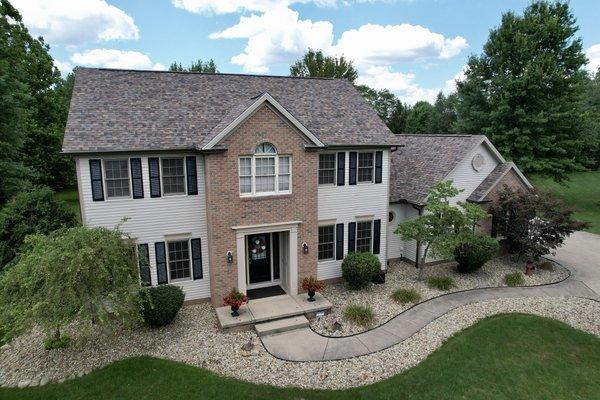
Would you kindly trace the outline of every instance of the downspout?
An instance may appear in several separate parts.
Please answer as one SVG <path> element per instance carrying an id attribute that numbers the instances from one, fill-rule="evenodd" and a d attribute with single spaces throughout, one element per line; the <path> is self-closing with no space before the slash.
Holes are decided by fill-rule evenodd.
<path id="1" fill-rule="evenodd" d="M 415 268 L 419 269 L 420 257 L 420 243 L 417 241 L 416 243 Z M 418 211 L 418 216 L 421 216 L 422 214 L 423 206 L 420 206 L 413 204 L 412 203 L 412 207 Z"/>

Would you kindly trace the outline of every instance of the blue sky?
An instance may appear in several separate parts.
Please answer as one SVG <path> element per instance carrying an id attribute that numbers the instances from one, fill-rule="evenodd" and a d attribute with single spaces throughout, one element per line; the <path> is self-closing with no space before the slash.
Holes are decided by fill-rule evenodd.
<path id="1" fill-rule="evenodd" d="M 291 63 L 309 47 L 318 48 L 331 55 L 344 55 L 353 59 L 360 72 L 359 81 L 379 89 L 388 88 L 409 104 L 421 99 L 432 100 L 440 89 L 450 93 L 469 55 L 480 53 L 490 30 L 499 24 L 502 13 L 511 10 L 520 11 L 530 2 L 525 0 L 282 0 L 154 0 L 150 1 L 82 0 L 13 0 L 13 4 L 21 11 L 26 24 L 34 34 L 43 35 L 51 46 L 51 52 L 61 70 L 66 72 L 76 65 L 148 69 L 165 69 L 173 61 L 179 61 L 186 65 L 198 58 L 215 60 L 221 72 L 287 74 Z M 573 0 L 569 2 L 578 22 L 585 49 L 590 59 L 590 68 L 597 68 L 600 63 L 600 8 L 595 0 Z"/>

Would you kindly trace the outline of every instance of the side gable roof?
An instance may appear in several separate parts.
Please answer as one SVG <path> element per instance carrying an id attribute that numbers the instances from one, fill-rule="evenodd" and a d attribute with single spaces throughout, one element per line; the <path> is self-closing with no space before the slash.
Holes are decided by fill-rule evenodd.
<path id="1" fill-rule="evenodd" d="M 514 163 L 510 162 L 505 162 L 497 165 L 496 167 L 473 192 L 468 198 L 467 201 L 474 202 L 483 202 L 492 189 L 504 178 L 509 171 L 514 170 L 521 180 L 530 190 L 534 187 L 531 184 Z"/>

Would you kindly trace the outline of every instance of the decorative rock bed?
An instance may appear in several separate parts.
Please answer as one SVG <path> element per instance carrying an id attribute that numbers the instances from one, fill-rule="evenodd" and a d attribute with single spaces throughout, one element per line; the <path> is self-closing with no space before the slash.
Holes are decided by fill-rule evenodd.
<path id="1" fill-rule="evenodd" d="M 323 294 L 333 305 L 330 313 L 324 317 L 310 320 L 311 328 L 321 334 L 328 336 L 345 336 L 362 332 L 372 327 L 380 325 L 414 305 L 408 304 L 403 305 L 395 302 L 390 297 L 393 291 L 399 288 L 414 288 L 421 296 L 421 301 L 447 293 L 476 288 L 506 286 L 504 282 L 504 276 L 509 273 L 524 272 L 524 262 L 518 263 L 513 262 L 507 257 L 498 257 L 488 262 L 479 270 L 473 273 L 465 274 L 457 272 L 454 263 L 449 263 L 425 267 L 424 274 L 425 279 L 421 281 L 417 280 L 418 271 L 414 266 L 402 261 L 393 262 L 389 265 L 385 284 L 377 285 L 372 284 L 366 289 L 358 291 L 349 290 L 343 282 L 326 286 Z M 375 319 L 371 327 L 365 327 L 356 325 L 344 320 L 342 316 L 343 308 L 349 304 L 370 305 L 374 311 Z M 524 285 L 529 286 L 546 284 L 561 281 L 569 276 L 569 271 L 557 264 L 553 264 L 553 271 L 536 269 L 532 276 L 526 276 Z M 443 291 L 429 288 L 426 283 L 426 277 L 448 276 L 453 278 L 456 286 L 448 291 Z M 333 325 L 336 321 L 341 322 L 341 326 L 334 330 Z"/>

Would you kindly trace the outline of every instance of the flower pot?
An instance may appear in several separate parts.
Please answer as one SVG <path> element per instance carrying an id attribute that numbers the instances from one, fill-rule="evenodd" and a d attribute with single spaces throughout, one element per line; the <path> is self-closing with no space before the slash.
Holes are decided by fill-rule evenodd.
<path id="1" fill-rule="evenodd" d="M 234 317 L 238 317 L 239 315 L 238 311 L 239 309 L 239 305 L 235 304 L 237 305 L 231 305 L 231 316 Z"/>
<path id="2" fill-rule="evenodd" d="M 308 293 L 309 298 L 308 299 L 309 302 L 313 302 L 316 301 L 314 297 L 315 295 L 315 291 L 313 291 L 309 290 Z"/>

